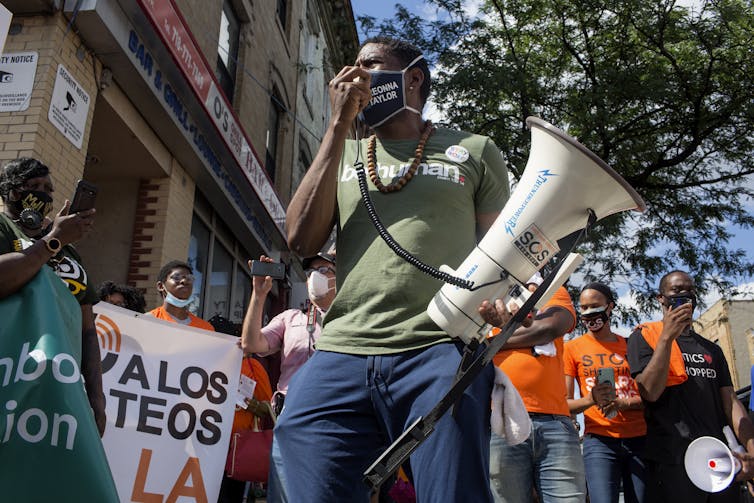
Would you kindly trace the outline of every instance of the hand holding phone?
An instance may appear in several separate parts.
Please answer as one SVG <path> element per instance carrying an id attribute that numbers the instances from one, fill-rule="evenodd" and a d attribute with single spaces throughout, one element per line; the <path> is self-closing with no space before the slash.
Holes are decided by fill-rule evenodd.
<path id="1" fill-rule="evenodd" d="M 602 404 L 598 403 L 601 409 L 608 404 L 616 399 L 615 386 L 615 375 L 614 368 L 610 367 L 605 368 L 597 368 L 597 384 L 605 386 L 607 393 L 604 398 L 606 402 Z M 604 415 L 609 419 L 617 415 L 617 410 L 613 409 L 608 413 Z"/>
<path id="2" fill-rule="evenodd" d="M 86 211 L 94 208 L 98 190 L 97 186 L 80 178 L 77 183 L 76 188 L 68 214 L 71 215 L 75 214 L 79 212 Z"/>
<path id="3" fill-rule="evenodd" d="M 675 309 L 685 304 L 690 304 L 692 303 L 692 299 L 691 297 L 681 296 L 675 296 L 677 297 L 672 297 L 670 298 L 671 302 L 671 306 L 674 310 Z"/>
<path id="4" fill-rule="evenodd" d="M 251 263 L 251 274 L 254 276 L 269 276 L 274 279 L 282 280 L 285 276 L 285 264 L 278 262 L 266 262 L 253 260 Z"/>

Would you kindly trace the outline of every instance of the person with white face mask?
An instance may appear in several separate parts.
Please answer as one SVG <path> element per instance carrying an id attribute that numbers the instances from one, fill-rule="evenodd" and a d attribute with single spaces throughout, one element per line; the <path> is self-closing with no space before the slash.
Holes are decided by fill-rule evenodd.
<path id="1" fill-rule="evenodd" d="M 280 374 L 273 400 L 273 411 L 279 415 L 282 411 L 284 401 L 291 378 L 309 359 L 315 351 L 315 344 L 321 332 L 322 322 L 336 294 L 335 271 L 335 251 L 331 250 L 306 259 L 302 263 L 306 271 L 307 279 L 307 287 L 310 303 L 305 309 L 289 309 L 275 316 L 266 326 L 262 327 L 265 301 L 272 287 L 272 277 L 254 276 L 252 294 L 243 324 L 241 340 L 241 347 L 245 353 L 254 353 L 265 356 L 280 352 Z M 267 500 L 276 503 L 288 501 L 284 487 L 283 460 L 274 436 L 273 439 Z M 263 262 L 273 262 L 264 255 L 259 258 Z"/>
<path id="2" fill-rule="evenodd" d="M 607 285 L 594 281 L 583 288 L 579 298 L 581 323 L 587 331 L 581 336 L 565 343 L 564 368 L 568 403 L 571 414 L 584 413 L 585 429 L 583 453 L 587 484 L 590 500 L 595 503 L 618 501 L 622 481 L 625 501 L 639 503 L 645 500 L 646 472 L 642 458 L 645 444 L 646 425 L 643 415 L 643 404 L 628 364 L 626 339 L 611 330 L 610 318 L 615 306 L 614 295 Z M 598 376 L 605 373 L 614 375 L 612 383 L 598 382 Z M 581 398 L 574 398 L 574 382 L 579 383 Z"/>
<path id="3" fill-rule="evenodd" d="M 212 331 L 223 331 L 222 327 L 215 328 L 211 323 L 190 313 L 189 308 L 195 298 L 193 291 L 195 278 L 191 266 L 185 262 L 174 260 L 164 265 L 158 274 L 157 288 L 163 298 L 163 304 L 147 314 L 165 321 Z M 258 406 L 262 402 L 269 402 L 271 395 L 271 388 L 267 374 L 260 362 L 244 359 L 241 366 L 241 374 L 252 379 L 257 383 L 254 390 L 253 399 L 257 406 L 248 405 L 246 409 L 236 406 L 232 422 L 232 433 L 248 429 L 254 424 L 259 422 L 258 418 L 263 416 L 263 406 Z M 222 479 L 218 503 L 242 500 L 245 482 L 232 479 L 225 474 Z"/>
<path id="4" fill-rule="evenodd" d="M 163 304 L 147 313 L 157 318 L 164 320 L 211 331 L 215 331 L 214 327 L 208 322 L 190 313 L 188 308 L 193 299 L 193 291 L 194 277 L 192 268 L 187 263 L 173 260 L 162 267 L 158 275 L 157 288 L 163 298 Z"/>

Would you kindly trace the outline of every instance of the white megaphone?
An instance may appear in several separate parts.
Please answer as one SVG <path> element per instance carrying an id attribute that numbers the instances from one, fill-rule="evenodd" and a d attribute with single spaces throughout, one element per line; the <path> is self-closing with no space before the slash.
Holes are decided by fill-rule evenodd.
<path id="1" fill-rule="evenodd" d="M 703 490 L 712 493 L 722 491 L 729 487 L 737 473 L 742 468 L 739 460 L 733 456 L 732 450 L 739 452 L 744 451 L 736 439 L 730 427 L 726 426 L 723 430 L 729 447 L 717 438 L 706 436 L 695 439 L 687 448 L 684 458 L 684 465 L 688 476 L 694 485 Z"/>
<path id="2" fill-rule="evenodd" d="M 559 251 L 558 240 L 586 227 L 591 210 L 598 220 L 615 213 L 632 209 L 641 211 L 645 209 L 644 202 L 636 191 L 601 159 L 563 131 L 538 118 L 529 117 L 526 121 L 532 132 L 531 152 L 525 170 L 513 194 L 492 226 L 477 246 L 456 270 L 443 265 L 441 269 L 481 286 L 504 277 L 504 280 L 471 291 L 446 283 L 428 305 L 427 313 L 449 336 L 461 338 L 465 343 L 485 338 L 491 328 L 484 322 L 477 310 L 482 301 L 503 297 L 538 271 Z"/>

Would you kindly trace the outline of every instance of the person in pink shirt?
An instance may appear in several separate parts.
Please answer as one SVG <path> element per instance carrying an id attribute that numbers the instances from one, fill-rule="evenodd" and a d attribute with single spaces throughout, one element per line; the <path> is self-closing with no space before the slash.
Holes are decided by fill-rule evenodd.
<path id="1" fill-rule="evenodd" d="M 331 251 L 305 259 L 303 263 L 307 276 L 307 286 L 310 303 L 306 309 L 289 309 L 275 316 L 266 326 L 262 327 L 263 314 L 265 301 L 272 287 L 272 277 L 254 276 L 252 294 L 243 324 L 241 339 L 241 347 L 245 353 L 256 353 L 263 357 L 281 351 L 280 376 L 277 385 L 277 390 L 273 397 L 273 408 L 276 415 L 282 413 L 283 404 L 290 380 L 297 370 L 306 363 L 315 350 L 315 343 L 321 332 L 322 321 L 335 296 L 335 252 Z M 273 437 L 267 499 L 271 502 L 287 502 L 284 486 L 283 463 L 277 443 Z M 261 256 L 259 261 L 272 262 L 267 256 Z"/>

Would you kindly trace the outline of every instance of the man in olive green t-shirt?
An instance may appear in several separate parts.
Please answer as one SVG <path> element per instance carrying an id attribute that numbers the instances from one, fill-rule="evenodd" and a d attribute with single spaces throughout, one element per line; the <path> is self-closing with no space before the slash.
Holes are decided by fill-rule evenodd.
<path id="1" fill-rule="evenodd" d="M 357 181 L 356 160 L 362 160 L 369 173 L 368 188 L 380 219 L 399 244 L 427 264 L 458 266 L 493 222 L 509 197 L 508 174 L 500 152 L 489 138 L 432 126 L 419 112 L 428 98 L 430 81 L 427 63 L 416 48 L 399 40 L 379 38 L 366 41 L 354 66 L 346 66 L 330 83 L 332 118 L 316 158 L 292 200 L 287 215 L 289 247 L 301 256 L 313 255 L 323 245 L 335 223 L 338 231 L 338 293 L 327 315 L 314 357 L 293 377 L 276 433 L 286 465 L 286 488 L 291 501 L 368 501 L 368 488 L 360 479 L 371 462 L 414 421 L 429 411 L 450 388 L 461 357 L 462 345 L 445 334 L 426 314 L 426 306 L 443 284 L 416 269 L 391 251 L 374 228 L 362 204 Z M 420 501 L 492 501 L 489 485 L 489 399 L 494 375 L 491 365 L 465 392 L 453 417 L 445 416 L 437 424 L 434 433 L 412 454 L 410 467 L 406 467 Z M 360 111 L 376 135 L 360 142 L 347 140 L 350 125 Z"/>

